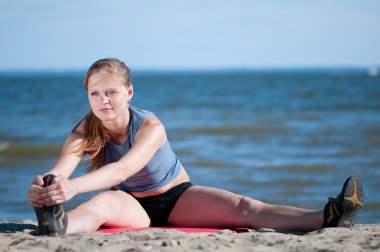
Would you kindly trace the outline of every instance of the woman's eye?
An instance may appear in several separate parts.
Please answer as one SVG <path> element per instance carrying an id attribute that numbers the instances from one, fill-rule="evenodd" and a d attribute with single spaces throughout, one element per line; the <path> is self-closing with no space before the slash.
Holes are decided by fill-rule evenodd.
<path id="1" fill-rule="evenodd" d="M 109 95 L 113 95 L 117 93 L 117 91 L 116 90 L 112 90 L 108 92 Z"/>
<path id="2" fill-rule="evenodd" d="M 97 92 L 91 92 L 91 96 L 96 96 L 100 93 Z"/>

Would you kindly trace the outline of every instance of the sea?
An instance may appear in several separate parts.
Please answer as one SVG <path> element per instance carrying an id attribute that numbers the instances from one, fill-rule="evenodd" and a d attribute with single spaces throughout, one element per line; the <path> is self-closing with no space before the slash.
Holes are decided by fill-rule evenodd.
<path id="1" fill-rule="evenodd" d="M 364 69 L 295 69 L 154 71 L 132 70 L 132 79 L 135 93 L 131 105 L 152 111 L 164 124 L 173 149 L 190 176 L 193 184 L 220 188 L 272 204 L 287 205 L 310 209 L 322 209 L 330 197 L 336 197 L 347 177 L 356 176 L 363 182 L 365 194 L 365 206 L 356 219 L 355 223 L 379 223 L 380 215 L 380 76 Z M 90 109 L 83 83 L 85 72 L 0 72 L 0 221 L 21 221 L 27 219 L 36 220 L 34 210 L 27 202 L 27 191 L 34 177 L 47 171 L 55 164 L 66 136 L 74 126 Z M 97 192 L 77 195 L 64 205 L 68 210 L 87 200 Z M 71 177 L 85 175 L 86 163 L 82 162 Z"/>

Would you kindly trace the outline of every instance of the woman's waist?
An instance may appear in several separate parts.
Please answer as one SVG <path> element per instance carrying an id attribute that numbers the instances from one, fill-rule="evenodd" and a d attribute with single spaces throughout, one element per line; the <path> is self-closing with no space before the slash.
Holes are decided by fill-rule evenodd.
<path id="1" fill-rule="evenodd" d="M 157 189 L 151 191 L 141 192 L 129 192 L 131 195 L 137 198 L 140 198 L 152 196 L 156 196 L 162 194 L 166 192 L 172 188 L 184 182 L 189 182 L 190 180 L 188 175 L 183 167 L 181 165 L 181 170 L 179 174 L 171 181 L 167 184 Z"/>

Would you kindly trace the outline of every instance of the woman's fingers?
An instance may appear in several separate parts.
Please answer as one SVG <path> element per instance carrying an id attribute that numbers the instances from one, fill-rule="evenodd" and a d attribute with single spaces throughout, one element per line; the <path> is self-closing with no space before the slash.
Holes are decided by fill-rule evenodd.
<path id="1" fill-rule="evenodd" d="M 58 204 L 65 202 L 65 199 L 63 195 L 59 194 L 56 195 L 43 198 L 39 198 L 35 203 L 41 205 L 50 206 Z"/>
<path id="2" fill-rule="evenodd" d="M 44 206 L 44 205 L 37 202 L 30 202 L 30 204 L 33 208 L 34 207 L 40 208 Z"/>
<path id="3" fill-rule="evenodd" d="M 60 190 L 46 191 L 47 188 L 42 188 L 40 193 L 37 194 L 35 199 L 34 200 L 35 204 L 50 206 L 62 203 L 65 201 L 65 195 Z"/>
<path id="4" fill-rule="evenodd" d="M 41 205 L 38 202 L 40 190 L 42 189 L 39 185 L 33 184 L 29 187 L 27 198 L 28 203 L 32 205 L 32 206 Z"/>
<path id="5" fill-rule="evenodd" d="M 34 207 L 40 207 L 44 206 L 39 203 L 38 202 L 39 198 L 38 196 L 42 187 L 43 187 L 44 183 L 43 178 L 41 175 L 37 175 L 33 180 L 31 185 L 29 188 L 27 198 L 28 203 Z"/>
<path id="6" fill-rule="evenodd" d="M 61 195 L 57 195 L 47 198 L 43 201 L 45 206 L 51 206 L 59 204 L 66 202 L 65 201 L 64 197 Z"/>
<path id="7" fill-rule="evenodd" d="M 54 178 L 53 183 L 49 186 L 43 188 L 44 183 L 43 178 L 40 174 L 34 178 L 31 186 L 29 187 L 27 199 L 29 204 L 33 206 L 33 207 L 37 207 L 50 206 L 62 203 L 68 200 L 68 196 L 66 192 L 68 191 L 68 181 L 64 176 L 58 175 Z"/>
<path id="8" fill-rule="evenodd" d="M 42 187 L 44 184 L 43 177 L 40 175 L 39 175 L 35 177 L 32 183 L 34 185 L 38 185 Z"/>
<path id="9" fill-rule="evenodd" d="M 58 195 L 64 195 L 64 194 L 63 190 L 59 187 L 54 187 L 51 186 L 44 188 L 40 191 L 39 196 L 40 199 L 43 200 L 49 198 L 51 198 Z"/>
<path id="10" fill-rule="evenodd" d="M 69 200 L 73 197 L 73 193 L 71 193 L 70 184 L 68 179 L 62 176 L 57 176 L 57 179 L 54 183 L 49 186 L 42 188 L 41 189 L 39 193 L 39 203 L 41 203 L 48 206 L 62 203 Z"/>

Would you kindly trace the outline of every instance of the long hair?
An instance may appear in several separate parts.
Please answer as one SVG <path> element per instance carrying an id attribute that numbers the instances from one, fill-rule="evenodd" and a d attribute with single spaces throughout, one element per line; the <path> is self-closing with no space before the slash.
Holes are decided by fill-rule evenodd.
<path id="1" fill-rule="evenodd" d="M 99 118 L 96 117 L 94 113 L 91 110 L 84 119 L 84 137 L 83 141 L 79 147 L 79 152 L 83 155 L 88 155 L 88 164 L 87 171 L 90 171 L 94 169 L 98 169 L 102 166 L 102 162 L 104 157 L 104 147 L 106 142 L 110 140 L 110 135 L 106 128 L 103 125 Z M 88 90 L 88 81 L 91 75 L 96 73 L 103 72 L 114 75 L 118 78 L 119 82 L 127 87 L 131 86 L 131 76 L 129 68 L 125 64 L 125 63 L 117 59 L 111 58 L 104 58 L 106 59 L 101 59 L 92 64 L 85 76 L 84 83 L 86 90 Z"/>

